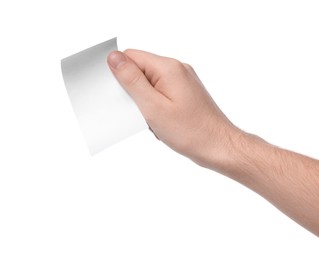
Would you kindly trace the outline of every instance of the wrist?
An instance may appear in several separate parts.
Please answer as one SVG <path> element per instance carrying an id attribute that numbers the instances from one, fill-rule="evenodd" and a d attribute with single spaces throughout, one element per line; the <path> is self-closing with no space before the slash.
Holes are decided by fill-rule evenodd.
<path id="1" fill-rule="evenodd" d="M 261 153 L 259 151 L 263 145 L 268 145 L 264 140 L 257 136 L 243 131 L 236 127 L 232 126 L 224 132 L 220 142 L 212 142 L 209 146 L 209 151 L 198 164 L 204 167 L 221 173 L 227 176 L 232 178 L 243 177 L 242 175 L 247 173 L 251 171 L 254 166 L 251 162 L 256 161 L 256 156 Z"/>
<path id="2" fill-rule="evenodd" d="M 267 172 L 269 172 L 269 167 L 273 167 L 267 162 L 274 159 L 272 156 L 278 152 L 278 148 L 268 143 L 258 136 L 239 130 L 234 132 L 230 136 L 228 145 L 217 159 L 211 159 L 209 168 L 216 171 L 241 183 L 248 187 L 254 187 L 258 181 L 259 182 L 263 180 L 266 181 L 267 176 Z"/>
<path id="3" fill-rule="evenodd" d="M 246 140 L 248 134 L 244 132 L 236 127 L 232 125 L 226 125 L 217 129 L 219 130 L 214 129 L 207 133 L 204 144 L 200 149 L 201 152 L 198 155 L 194 160 L 198 164 L 203 167 L 222 173 L 224 173 L 230 167 L 235 164 L 239 153 L 240 153 L 241 147 Z M 215 133 L 218 132 L 218 134 Z"/>

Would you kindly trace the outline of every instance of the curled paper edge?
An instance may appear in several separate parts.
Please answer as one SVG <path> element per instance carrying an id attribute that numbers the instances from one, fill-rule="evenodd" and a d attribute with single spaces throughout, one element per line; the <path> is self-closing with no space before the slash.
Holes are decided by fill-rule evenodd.
<path id="1" fill-rule="evenodd" d="M 109 53 L 117 49 L 117 37 L 109 40 L 72 55 L 61 60 L 61 67 L 64 83 L 75 114 L 79 123 L 91 155 L 93 155 L 118 142 L 148 127 L 142 115 L 134 102 L 117 81 L 107 64 L 107 57 Z"/>

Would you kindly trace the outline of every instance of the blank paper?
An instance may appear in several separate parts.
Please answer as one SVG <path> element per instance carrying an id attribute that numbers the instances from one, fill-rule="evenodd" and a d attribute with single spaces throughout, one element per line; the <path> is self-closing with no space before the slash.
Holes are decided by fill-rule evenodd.
<path id="1" fill-rule="evenodd" d="M 107 41 L 65 58 L 61 62 L 62 72 L 68 95 L 90 151 L 92 155 L 119 141 L 136 133 L 148 127 L 143 117 L 132 99 L 119 84 L 113 75 L 107 64 L 107 57 L 110 52 L 117 49 L 117 43 L 116 38 Z"/>

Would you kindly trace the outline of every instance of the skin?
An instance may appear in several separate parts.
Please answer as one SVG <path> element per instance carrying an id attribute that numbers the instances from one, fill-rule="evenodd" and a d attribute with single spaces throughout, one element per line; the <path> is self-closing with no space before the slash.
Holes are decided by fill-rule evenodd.
<path id="1" fill-rule="evenodd" d="M 182 63 L 176 60 L 137 50 L 127 50 L 123 52 L 114 51 L 110 54 L 107 60 L 110 68 L 119 82 L 134 100 L 154 134 L 162 141 L 175 151 L 189 158 L 201 166 L 214 170 L 241 183 L 262 196 L 295 221 L 319 237 L 319 161 L 275 146 L 254 135 L 244 132 L 231 123 L 216 104 L 203 85 L 190 65 Z"/>

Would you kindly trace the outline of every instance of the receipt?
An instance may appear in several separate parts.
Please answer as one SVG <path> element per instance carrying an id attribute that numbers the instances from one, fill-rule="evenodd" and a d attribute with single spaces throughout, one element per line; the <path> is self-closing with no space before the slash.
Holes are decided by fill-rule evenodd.
<path id="1" fill-rule="evenodd" d="M 67 92 L 90 152 L 92 155 L 101 151 L 107 147 L 128 137 L 148 127 L 144 119 L 136 105 L 131 98 L 119 84 L 113 75 L 107 64 L 107 57 L 110 52 L 117 49 L 117 40 L 114 38 L 107 41 L 82 51 L 61 60 L 61 65 L 63 77 Z"/>

